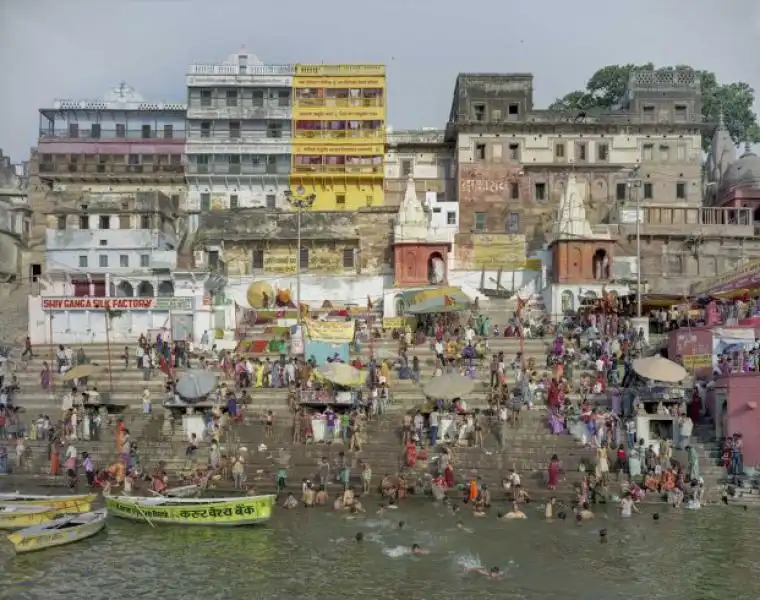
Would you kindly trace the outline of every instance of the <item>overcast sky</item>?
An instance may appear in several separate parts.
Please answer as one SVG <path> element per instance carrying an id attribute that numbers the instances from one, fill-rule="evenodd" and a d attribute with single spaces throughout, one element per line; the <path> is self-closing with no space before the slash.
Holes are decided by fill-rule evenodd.
<path id="1" fill-rule="evenodd" d="M 760 35 L 760 2 L 753 0 L 638 0 L 624 4 L 607 0 L 552 1 L 482 0 L 461 3 L 454 0 L 385 0 L 381 2 L 281 0 L 271 1 L 215 0 L 0 0 L 0 68 L 4 74 L 0 94 L 0 147 L 16 161 L 25 159 L 37 136 L 37 109 L 61 97 L 81 99 L 98 97 L 123 79 L 149 100 L 185 100 L 184 74 L 189 63 L 217 63 L 244 45 L 266 63 L 313 62 L 374 62 L 388 65 L 389 123 L 397 129 L 444 125 L 457 72 L 533 72 L 537 106 L 544 106 L 565 92 L 582 86 L 594 69 L 607 64 L 650 61 L 659 64 L 686 64 L 715 71 L 720 81 L 744 80 L 760 91 L 760 57 L 756 41 Z"/>

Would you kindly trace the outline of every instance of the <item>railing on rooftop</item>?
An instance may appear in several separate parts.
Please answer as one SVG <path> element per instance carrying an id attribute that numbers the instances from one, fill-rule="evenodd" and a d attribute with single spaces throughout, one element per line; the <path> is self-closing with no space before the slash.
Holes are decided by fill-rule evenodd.
<path id="1" fill-rule="evenodd" d="M 184 142 L 186 135 L 185 129 L 178 129 L 174 128 L 170 130 L 162 128 L 149 130 L 141 129 L 109 129 L 97 131 L 90 129 L 79 129 L 75 131 L 70 129 L 54 130 L 39 130 L 39 141 L 61 140 L 72 141 L 123 141 L 143 141 L 148 142 L 156 140 Z"/>
<path id="2" fill-rule="evenodd" d="M 295 71 L 293 64 L 277 65 L 246 65 L 243 72 L 238 64 L 223 65 L 207 64 L 195 64 L 190 66 L 187 75 L 196 75 L 213 76 L 217 75 L 228 76 L 232 75 L 241 77 L 274 75 L 285 76 L 293 76 Z"/>

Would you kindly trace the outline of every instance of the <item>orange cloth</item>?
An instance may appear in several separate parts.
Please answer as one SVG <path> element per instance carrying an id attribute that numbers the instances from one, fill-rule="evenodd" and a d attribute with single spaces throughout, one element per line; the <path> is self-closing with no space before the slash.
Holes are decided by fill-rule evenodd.
<path id="1" fill-rule="evenodd" d="M 469 491 L 469 500 L 472 502 L 476 501 L 478 496 L 478 488 L 475 480 L 471 480 Z"/>

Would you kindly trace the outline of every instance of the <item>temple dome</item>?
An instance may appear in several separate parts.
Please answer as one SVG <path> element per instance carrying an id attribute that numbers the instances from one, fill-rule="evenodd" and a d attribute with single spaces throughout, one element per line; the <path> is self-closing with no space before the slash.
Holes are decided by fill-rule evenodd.
<path id="1" fill-rule="evenodd" d="M 723 189 L 729 189 L 735 187 L 760 187 L 760 157 L 750 151 L 746 151 L 739 159 L 730 164 L 722 178 L 720 187 Z"/>

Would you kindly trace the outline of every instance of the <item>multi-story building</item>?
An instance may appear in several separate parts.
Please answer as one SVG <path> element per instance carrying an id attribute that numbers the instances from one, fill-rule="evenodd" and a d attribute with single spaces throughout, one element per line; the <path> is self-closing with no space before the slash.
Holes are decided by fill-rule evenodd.
<path id="1" fill-rule="evenodd" d="M 165 103 L 147 102 L 129 86 L 121 84 L 98 100 L 56 100 L 50 108 L 40 109 L 40 136 L 30 164 L 30 186 L 35 190 L 30 198 L 34 213 L 31 244 L 34 251 L 32 268 L 41 271 L 43 262 L 52 270 L 67 270 L 72 266 L 55 260 L 43 261 L 44 244 L 47 240 L 48 215 L 54 212 L 61 202 L 95 207 L 97 197 L 102 196 L 104 202 L 119 202 L 111 199 L 153 190 L 167 196 L 174 205 L 181 205 L 186 191 L 183 161 L 185 138 L 185 105 L 181 103 Z M 109 229 L 99 225 L 103 220 L 93 221 L 90 229 Z"/>
<path id="2" fill-rule="evenodd" d="M 316 195 L 315 210 L 350 210 L 383 204 L 383 166 L 386 111 L 385 86 L 385 67 L 381 65 L 301 65 L 296 65 L 293 80 L 294 97 L 293 110 L 293 155 L 291 187 L 304 193 Z"/>
<path id="3" fill-rule="evenodd" d="M 662 288 L 668 291 L 688 288 L 687 270 L 673 272 L 674 254 L 682 255 L 684 242 L 689 233 L 686 223 L 709 223 L 716 215 L 706 215 L 702 210 L 701 139 L 710 126 L 702 123 L 700 86 L 697 73 L 688 70 L 664 73 L 636 72 L 630 81 L 626 105 L 613 112 L 564 113 L 533 108 L 533 79 L 531 74 L 461 74 L 457 79 L 446 139 L 456 144 L 460 215 L 457 261 L 459 268 L 484 268 L 493 258 L 494 246 L 501 238 L 506 248 L 499 254 L 514 262 L 515 253 L 507 247 L 523 244 L 529 252 L 540 249 L 547 241 L 568 174 L 573 173 L 586 201 L 586 213 L 593 225 L 614 225 L 624 253 L 635 254 L 635 219 L 642 219 L 642 273 L 652 289 Z M 481 243 L 490 245 L 491 250 L 478 250 Z M 504 263 L 491 266 L 507 268 L 516 266 Z M 488 260 L 478 261 L 479 253 Z"/>
<path id="4" fill-rule="evenodd" d="M 12 164 L 9 157 L 4 155 L 0 148 L 0 282 L 17 281 L 32 277 L 25 260 L 27 243 L 31 222 L 31 213 L 27 197 L 27 184 L 28 178 L 27 163 L 17 164 Z"/>
<path id="5" fill-rule="evenodd" d="M 273 209 L 282 207 L 291 167 L 292 65 L 265 65 L 254 55 L 242 50 L 217 65 L 196 64 L 191 66 L 187 75 L 188 101 L 187 177 L 188 181 L 188 207 L 191 230 L 198 227 L 198 213 L 216 210 L 263 207 Z"/>

